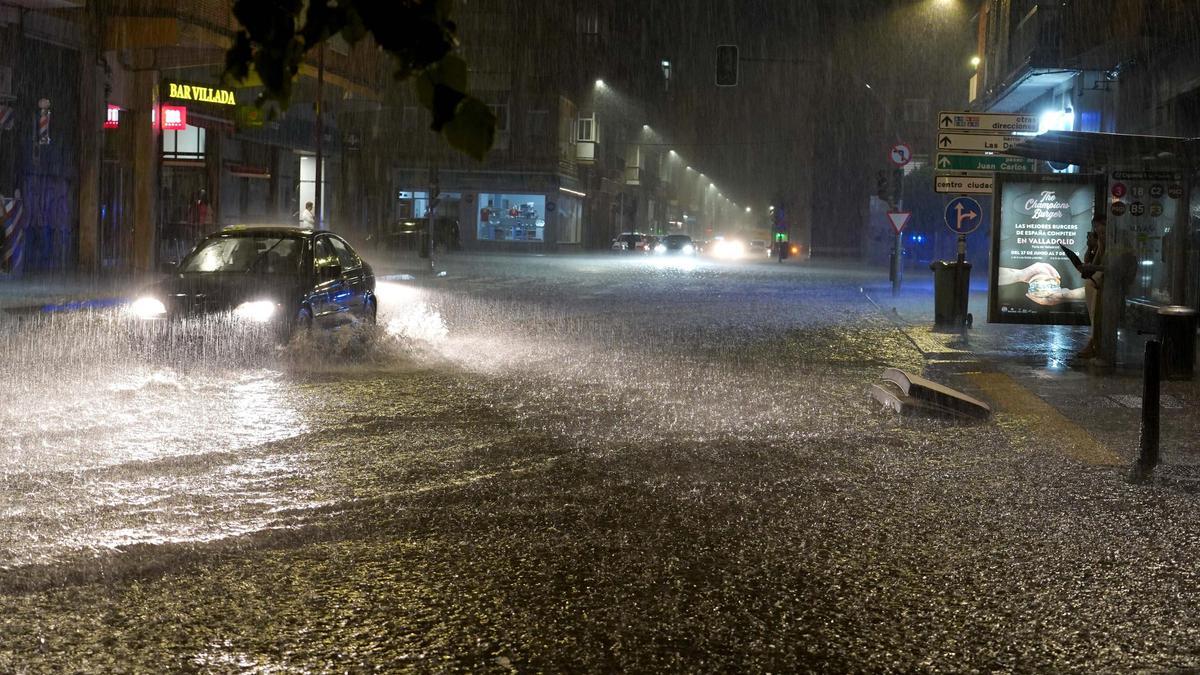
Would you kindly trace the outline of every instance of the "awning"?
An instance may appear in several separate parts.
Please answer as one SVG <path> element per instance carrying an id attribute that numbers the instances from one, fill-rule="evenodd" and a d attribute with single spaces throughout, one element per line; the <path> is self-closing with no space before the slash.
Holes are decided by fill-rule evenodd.
<path id="1" fill-rule="evenodd" d="M 1003 85 L 1000 92 L 986 107 L 988 112 L 1019 112 L 1035 100 L 1068 82 L 1082 71 L 1075 69 L 1051 68 L 1025 68 L 1011 84 Z"/>
<path id="2" fill-rule="evenodd" d="M 1029 139 L 1010 148 L 1006 153 L 1018 156 L 1091 168 L 1109 167 L 1188 168 L 1200 168 L 1200 139 L 1072 131 L 1052 131 Z"/>

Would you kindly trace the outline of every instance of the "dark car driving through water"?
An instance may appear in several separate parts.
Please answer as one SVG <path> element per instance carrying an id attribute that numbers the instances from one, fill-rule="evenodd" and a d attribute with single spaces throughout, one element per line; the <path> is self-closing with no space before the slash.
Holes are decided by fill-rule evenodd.
<path id="1" fill-rule="evenodd" d="M 665 237 L 657 243 L 654 250 L 656 254 L 693 256 L 697 254 L 696 246 L 689 235 L 673 234 Z"/>
<path id="2" fill-rule="evenodd" d="M 207 236 L 171 270 L 168 277 L 148 288 L 130 305 L 130 311 L 142 320 L 185 320 L 199 317 L 226 316 L 235 321 L 274 326 L 281 338 L 314 326 L 329 327 L 354 321 L 374 322 L 378 311 L 373 270 L 343 238 L 329 232 L 282 226 L 235 226 Z"/>

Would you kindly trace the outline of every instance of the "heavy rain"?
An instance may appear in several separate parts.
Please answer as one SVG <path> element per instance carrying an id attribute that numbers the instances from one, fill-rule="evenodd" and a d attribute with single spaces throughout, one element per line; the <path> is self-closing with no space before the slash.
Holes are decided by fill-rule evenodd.
<path id="1" fill-rule="evenodd" d="M 535 672 L 1188 671 L 1200 667 L 1198 388 L 1195 371 L 1200 238 L 1200 9 L 1183 0 L 569 0 L 261 3 L 100 0 L 0 0 L 0 672 Z"/>

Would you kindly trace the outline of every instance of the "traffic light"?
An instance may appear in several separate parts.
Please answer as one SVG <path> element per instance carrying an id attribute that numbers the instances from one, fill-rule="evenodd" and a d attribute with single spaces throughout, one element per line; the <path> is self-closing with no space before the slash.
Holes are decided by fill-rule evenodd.
<path id="1" fill-rule="evenodd" d="M 877 190 L 876 195 L 881 201 L 888 202 L 890 194 L 890 188 L 888 176 L 886 170 L 879 170 L 877 173 Z"/>
<path id="2" fill-rule="evenodd" d="M 739 75 L 739 62 L 738 47 L 734 45 L 718 45 L 716 53 L 716 85 L 720 87 L 732 87 L 738 85 Z"/>

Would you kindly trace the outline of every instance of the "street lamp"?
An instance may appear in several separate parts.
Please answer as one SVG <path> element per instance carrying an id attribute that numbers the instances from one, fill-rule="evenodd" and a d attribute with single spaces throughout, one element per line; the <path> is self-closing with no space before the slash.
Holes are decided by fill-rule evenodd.
<path id="1" fill-rule="evenodd" d="M 605 82 L 601 79 L 597 79 L 595 82 L 595 87 L 598 88 L 604 88 L 605 86 Z"/>

